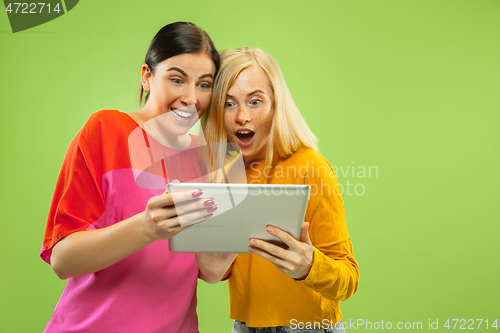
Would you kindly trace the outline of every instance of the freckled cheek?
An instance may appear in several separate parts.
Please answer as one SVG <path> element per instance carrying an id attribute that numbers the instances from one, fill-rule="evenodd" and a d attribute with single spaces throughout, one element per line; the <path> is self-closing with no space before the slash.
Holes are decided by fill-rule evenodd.
<path id="1" fill-rule="evenodd" d="M 269 124 L 264 124 L 261 128 L 262 140 L 264 140 L 263 144 L 265 144 L 267 141 L 270 134 L 271 127 L 271 123 L 267 123 Z"/>
<path id="2" fill-rule="evenodd" d="M 273 118 L 273 114 L 274 113 L 270 112 L 263 115 L 260 115 L 259 119 L 257 119 L 259 124 L 260 131 L 263 136 L 266 137 L 270 134 L 271 127 L 272 127 Z"/>

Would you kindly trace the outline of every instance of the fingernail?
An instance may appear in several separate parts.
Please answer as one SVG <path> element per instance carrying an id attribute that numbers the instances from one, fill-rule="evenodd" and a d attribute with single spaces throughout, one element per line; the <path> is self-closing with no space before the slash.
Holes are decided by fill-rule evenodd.
<path id="1" fill-rule="evenodd" d="M 209 214 L 204 217 L 206 219 L 207 219 L 213 216 L 213 214 Z"/>
<path id="2" fill-rule="evenodd" d="M 214 201 L 212 200 L 207 200 L 204 202 L 204 206 L 212 206 L 214 205 Z"/>
<path id="3" fill-rule="evenodd" d="M 192 196 L 195 198 L 200 196 L 204 193 L 201 191 L 196 191 L 192 193 Z"/>
<path id="4" fill-rule="evenodd" d="M 208 214 L 209 213 L 212 213 L 218 209 L 218 207 L 216 206 L 212 207 L 211 207 L 207 209 Z"/>
<path id="5" fill-rule="evenodd" d="M 256 241 L 252 239 L 250 240 L 250 244 L 254 246 L 255 244 L 256 246 Z"/>
<path id="6" fill-rule="evenodd" d="M 271 226 L 267 226 L 267 231 L 269 232 L 273 232 L 274 230 L 275 229 Z"/>

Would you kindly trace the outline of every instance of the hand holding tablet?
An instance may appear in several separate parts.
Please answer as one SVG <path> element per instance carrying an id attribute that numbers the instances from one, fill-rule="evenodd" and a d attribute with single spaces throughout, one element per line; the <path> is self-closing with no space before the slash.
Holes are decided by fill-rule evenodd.
<path id="1" fill-rule="evenodd" d="M 295 279 L 303 279 L 308 275 L 314 261 L 314 249 L 310 240 L 308 230 L 309 226 L 309 222 L 304 222 L 302 228 L 300 239 L 298 240 L 292 237 L 286 232 L 274 226 L 268 226 L 267 231 L 278 238 L 286 244 L 287 248 L 278 247 L 265 241 L 251 238 L 249 248 L 250 252 L 259 255 L 273 263 L 277 268 L 285 274 Z"/>
<path id="2" fill-rule="evenodd" d="M 146 225 L 146 229 L 149 235 L 154 239 L 167 239 L 171 238 L 191 225 L 201 222 L 212 216 L 212 214 L 217 208 L 214 201 L 202 197 L 203 192 L 195 189 L 191 190 L 186 190 L 171 192 L 166 192 L 160 195 L 152 197 L 148 202 L 144 214 Z"/>

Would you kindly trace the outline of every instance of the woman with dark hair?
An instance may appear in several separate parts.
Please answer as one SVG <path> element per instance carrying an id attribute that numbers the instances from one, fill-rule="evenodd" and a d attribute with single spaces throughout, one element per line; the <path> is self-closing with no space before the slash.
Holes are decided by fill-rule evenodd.
<path id="1" fill-rule="evenodd" d="M 210 101 L 213 82 L 220 63 L 219 56 L 207 33 L 192 23 L 176 22 L 163 27 L 152 40 L 141 70 L 141 103 L 145 92 L 145 103 L 138 112 L 128 114 L 113 110 L 104 110 L 94 113 L 72 141 L 67 151 L 55 189 L 40 255 L 53 269 L 59 278 L 69 280 L 45 332 L 198 332 L 196 309 L 196 288 L 198 276 L 208 282 L 219 281 L 227 268 L 219 264 L 228 261 L 224 254 L 185 254 L 169 252 L 167 240 L 191 225 L 206 220 L 217 208 L 212 200 L 201 198 L 202 193 L 198 191 L 167 193 L 164 186 L 175 177 L 184 182 L 202 176 L 196 153 L 199 138 L 186 133 L 205 111 Z M 172 175 L 166 161 L 168 156 L 182 156 L 180 173 Z M 155 151 L 163 152 L 159 159 Z"/>

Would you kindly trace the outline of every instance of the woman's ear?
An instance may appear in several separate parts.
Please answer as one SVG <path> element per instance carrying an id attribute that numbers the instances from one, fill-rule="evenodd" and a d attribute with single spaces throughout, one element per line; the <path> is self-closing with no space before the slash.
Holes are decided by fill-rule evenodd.
<path id="1" fill-rule="evenodd" d="M 150 84 L 149 82 L 152 74 L 151 73 L 150 67 L 148 65 L 144 63 L 142 66 L 141 71 L 141 76 L 142 86 L 144 90 L 144 91 L 149 92 L 150 90 Z"/>

